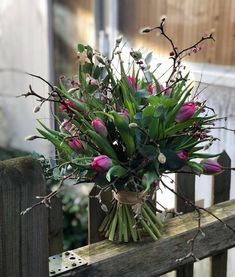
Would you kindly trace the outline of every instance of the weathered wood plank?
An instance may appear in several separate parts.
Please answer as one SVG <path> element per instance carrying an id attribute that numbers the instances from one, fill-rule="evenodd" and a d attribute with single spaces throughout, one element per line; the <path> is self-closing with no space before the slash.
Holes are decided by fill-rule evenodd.
<path id="1" fill-rule="evenodd" d="M 63 218 L 62 205 L 61 200 L 57 198 L 53 198 L 51 204 L 52 209 L 49 209 L 48 226 L 49 230 L 49 254 L 50 256 L 55 255 L 62 252 L 63 250 Z"/>
<path id="2" fill-rule="evenodd" d="M 36 195 L 45 195 L 46 188 L 40 163 L 30 157 L 24 157 L 0 162 L 0 276 L 15 277 L 17 276 L 26 277 L 32 276 L 37 277 L 43 277 L 48 276 L 48 233 L 47 222 L 48 218 L 47 211 L 44 207 L 36 208 L 24 216 L 20 216 L 20 212 L 33 204 Z"/>
<path id="3" fill-rule="evenodd" d="M 177 192 L 184 196 L 185 198 L 190 200 L 194 202 L 195 200 L 195 175 L 192 174 L 186 175 L 182 173 L 178 173 L 180 174 L 176 174 L 176 188 Z M 194 268 L 193 263 L 184 266 L 180 266 L 177 270 L 177 277 L 192 277 L 193 275 L 193 270 Z M 192 212 L 194 208 L 192 206 L 186 205 L 186 204 L 183 200 L 178 197 L 176 199 L 176 208 L 178 212 L 189 213 L 187 212 Z M 188 168 L 187 167 L 183 169 L 185 169 L 187 172 Z"/>
<path id="4" fill-rule="evenodd" d="M 230 192 L 231 176 L 231 171 L 224 171 L 222 174 L 214 176 L 213 185 L 214 183 L 213 189 L 214 187 L 214 204 L 216 204 L 225 201 L 229 199 Z M 212 257 L 212 276 L 215 277 L 226 277 L 227 275 L 227 251 L 225 251 L 221 253 Z M 227 153 L 224 151 L 218 159 L 218 162 L 224 166 L 230 168 L 231 166 L 231 160 Z"/>
<path id="5" fill-rule="evenodd" d="M 171 219 L 166 224 L 164 234 L 161 239 L 156 242 L 149 241 L 145 241 L 137 243 L 119 244 L 112 243 L 108 241 L 104 241 L 100 242 L 80 248 L 73 251 L 87 261 L 89 265 L 69 273 L 57 275 L 65 277 L 92 276 L 100 277 L 117 276 L 158 276 L 176 268 L 180 265 L 176 261 L 176 259 L 184 256 L 189 251 L 187 241 L 192 238 L 196 231 L 197 227 L 197 223 L 194 213 L 190 213 Z M 232 248 L 235 244 L 235 234 L 211 216 L 206 213 L 202 213 L 202 228 L 206 235 L 205 237 L 199 237 L 195 244 L 195 255 L 200 259 L 213 255 L 225 249 Z M 231 200 L 214 206 L 210 208 L 213 213 L 235 228 L 235 200 Z M 193 261 L 192 260 L 182 261 L 182 265 Z"/>

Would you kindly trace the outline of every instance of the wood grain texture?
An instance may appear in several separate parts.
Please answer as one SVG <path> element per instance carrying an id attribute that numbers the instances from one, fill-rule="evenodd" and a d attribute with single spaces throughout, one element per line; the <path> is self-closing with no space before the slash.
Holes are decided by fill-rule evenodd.
<path id="1" fill-rule="evenodd" d="M 52 256 L 62 252 L 63 250 L 63 218 L 62 205 L 61 200 L 57 198 L 53 198 L 51 204 L 52 209 L 49 209 L 48 226 L 49 230 L 49 255 Z"/>
<path id="2" fill-rule="evenodd" d="M 224 171 L 221 175 L 214 176 L 213 184 L 214 192 L 214 204 L 215 204 L 228 200 L 230 195 L 231 173 L 231 171 L 227 170 L 228 171 Z M 221 253 L 212 257 L 212 276 L 215 277 L 226 277 L 227 275 L 227 259 L 228 255 L 227 251 L 225 251 Z M 230 168 L 231 166 L 231 160 L 227 153 L 223 152 L 221 156 L 218 158 L 218 162 L 224 166 Z"/>
<path id="3" fill-rule="evenodd" d="M 178 193 L 182 195 L 187 199 L 188 199 L 194 202 L 195 200 L 195 175 L 192 174 L 186 175 L 182 173 L 178 173 L 180 174 L 176 174 L 176 189 Z M 193 263 L 182 266 L 180 266 L 177 270 L 177 277 L 192 277 L 194 268 Z M 191 212 L 195 209 L 192 206 L 186 205 L 184 201 L 178 197 L 176 197 L 176 208 L 178 212 L 181 212 L 186 213 Z M 189 170 L 187 167 L 182 170 L 188 171 Z"/>
<path id="4" fill-rule="evenodd" d="M 74 250 L 75 253 L 79 255 L 88 262 L 88 265 L 69 273 L 57 275 L 58 276 L 68 277 L 93 276 L 99 277 L 103 276 L 107 277 L 112 276 L 137 276 L 141 277 L 148 276 L 158 276 L 177 268 L 180 265 L 175 261 L 189 252 L 187 241 L 192 238 L 196 231 L 197 227 L 197 223 L 194 213 L 189 213 L 184 215 L 171 219 L 165 224 L 165 232 L 161 239 L 156 242 L 148 241 L 144 241 L 139 243 L 117 244 L 106 241 L 99 242 L 91 245 L 80 248 Z M 219 252 L 232 247 L 235 245 L 235 235 L 231 230 L 227 229 L 219 222 L 207 213 L 202 213 L 202 228 L 206 235 L 205 237 L 199 237 L 196 242 L 195 247 L 195 254 L 200 259 L 213 255 Z M 231 200 L 214 206 L 210 208 L 213 213 L 235 228 L 235 200 Z M 182 265 L 193 261 L 189 260 L 182 262 Z"/>
<path id="5" fill-rule="evenodd" d="M 39 163 L 30 157 L 24 157 L 0 162 L 0 276 L 14 277 L 18 276 L 23 277 L 27 277 L 31 276 L 38 277 L 44 277 L 48 276 L 48 232 L 47 223 L 48 217 L 46 208 L 42 207 L 36 208 L 22 217 L 19 212 L 31 206 L 35 201 L 35 196 L 40 195 L 45 195 L 46 188 L 41 167 Z"/>
<path id="6" fill-rule="evenodd" d="M 158 26 L 160 22 L 160 18 L 164 15 L 167 17 L 166 28 L 168 34 L 174 39 L 176 46 L 180 49 L 188 47 L 201 38 L 205 34 L 213 32 L 217 43 L 206 42 L 202 45 L 203 51 L 193 54 L 189 58 L 190 61 L 228 65 L 235 65 L 235 52 L 233 47 L 235 40 L 235 2 L 232 0 L 221 1 L 221 0 L 156 0 L 119 0 L 119 30 L 136 48 L 143 47 L 152 51 L 161 56 L 168 56 L 171 49 L 169 43 L 155 32 L 144 35 L 139 34 L 140 29 L 147 26 Z"/>

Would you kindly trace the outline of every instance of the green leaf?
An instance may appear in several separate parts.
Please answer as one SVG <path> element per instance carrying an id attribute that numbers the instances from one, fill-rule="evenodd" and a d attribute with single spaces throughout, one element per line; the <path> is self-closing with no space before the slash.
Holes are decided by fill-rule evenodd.
<path id="1" fill-rule="evenodd" d="M 97 65 L 95 68 L 93 75 L 93 78 L 98 79 L 100 77 L 101 71 L 99 66 Z"/>
<path id="2" fill-rule="evenodd" d="M 150 160 L 151 160 L 155 159 L 157 152 L 156 147 L 155 147 L 152 145 L 142 145 L 144 144 L 140 145 L 140 147 L 139 152 L 144 156 L 142 157 L 146 157 Z"/>
<path id="3" fill-rule="evenodd" d="M 111 167 L 108 171 L 106 175 L 106 179 L 110 182 L 111 180 L 111 176 L 114 176 L 119 177 L 124 175 L 127 171 L 126 169 L 119 165 L 114 165 L 116 166 Z"/>
<path id="4" fill-rule="evenodd" d="M 116 127 L 119 132 L 123 142 L 125 144 L 128 156 L 130 156 L 134 153 L 135 149 L 134 133 L 133 132 L 129 127 L 129 126 L 126 120 L 116 112 L 112 112 L 114 123 Z"/>
<path id="5" fill-rule="evenodd" d="M 100 153 L 106 154 L 106 155 L 115 160 L 118 160 L 117 156 L 114 150 L 107 139 L 101 136 L 94 131 L 92 130 L 87 130 L 88 135 L 91 137 L 93 142 L 97 145 L 100 150 Z"/>
<path id="6" fill-rule="evenodd" d="M 155 111 L 155 107 L 151 106 L 147 106 L 146 109 L 145 107 L 142 113 L 143 118 L 146 117 L 152 117 L 153 116 Z"/>
<path id="7" fill-rule="evenodd" d="M 85 46 L 82 44 L 78 44 L 77 47 L 78 52 L 82 53 L 83 52 L 85 51 Z"/>
<path id="8" fill-rule="evenodd" d="M 192 161 L 188 161 L 187 164 L 193 171 L 194 173 L 200 176 L 203 172 L 203 166 L 199 163 Z"/>
<path id="9" fill-rule="evenodd" d="M 205 159 L 217 157 L 221 155 L 223 153 L 221 152 L 222 153 L 212 154 L 196 153 L 194 153 L 190 154 L 190 159 L 198 158 Z"/>
<path id="10" fill-rule="evenodd" d="M 142 180 L 142 184 L 145 188 L 145 191 L 148 191 L 151 187 L 151 186 L 155 181 L 158 177 L 158 176 L 155 170 L 152 170 L 148 171 L 143 175 Z"/>
<path id="11" fill-rule="evenodd" d="M 85 63 L 87 64 L 82 65 L 82 69 L 84 73 L 88 73 L 90 76 L 92 74 L 93 64 L 89 63 Z"/>

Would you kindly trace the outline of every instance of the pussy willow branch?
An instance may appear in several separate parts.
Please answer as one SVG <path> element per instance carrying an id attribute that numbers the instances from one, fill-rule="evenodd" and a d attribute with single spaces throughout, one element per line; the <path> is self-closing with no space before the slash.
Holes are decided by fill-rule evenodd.
<path id="1" fill-rule="evenodd" d="M 50 203 L 51 203 L 51 199 L 55 196 L 61 191 L 64 181 L 69 178 L 73 176 L 78 170 L 78 168 L 71 173 L 67 175 L 62 177 L 55 191 L 50 192 L 48 195 L 44 196 L 39 196 L 35 197 L 38 199 L 42 199 L 42 200 L 36 203 L 30 207 L 21 212 L 21 215 L 25 215 L 26 213 L 30 211 L 34 208 L 40 205 L 44 205 L 48 208 L 51 208 Z"/>
<path id="2" fill-rule="evenodd" d="M 176 260 L 179 262 L 183 262 L 182 261 L 191 257 L 193 257 L 196 262 L 197 258 L 195 257 L 194 250 L 195 241 L 199 234 L 205 235 L 203 234 L 201 227 L 201 211 L 203 211 L 209 214 L 220 222 L 227 228 L 230 229 L 235 235 L 235 229 L 233 228 L 218 217 L 209 210 L 205 208 L 198 206 L 195 204 L 190 200 L 186 198 L 168 186 L 161 180 L 161 182 L 165 188 L 166 188 L 173 193 L 179 198 L 184 201 L 185 205 L 191 206 L 194 208 L 198 215 L 198 227 L 196 232 L 192 239 L 191 238 L 188 242 L 190 245 L 190 250 L 188 254 Z"/>
<path id="3" fill-rule="evenodd" d="M 160 26 L 158 26 L 151 28 L 146 28 L 141 32 L 146 33 L 152 32 L 152 31 L 157 29 L 160 30 L 162 36 L 166 37 L 165 38 L 170 44 L 172 48 L 172 52 L 170 53 L 170 57 L 173 61 L 172 70 L 168 79 L 166 83 L 169 84 L 170 81 L 172 81 L 172 79 L 177 71 L 178 71 L 179 74 L 179 68 L 182 58 L 183 58 L 182 55 L 186 53 L 185 57 L 187 55 L 189 54 L 187 52 L 193 49 L 196 49 L 203 41 L 208 40 L 213 40 L 214 42 L 213 34 L 209 34 L 208 36 L 204 36 L 195 43 L 192 45 L 179 51 L 174 42 L 167 34 L 165 31 L 164 24 L 165 26 L 165 19 L 164 17 L 161 21 Z"/>

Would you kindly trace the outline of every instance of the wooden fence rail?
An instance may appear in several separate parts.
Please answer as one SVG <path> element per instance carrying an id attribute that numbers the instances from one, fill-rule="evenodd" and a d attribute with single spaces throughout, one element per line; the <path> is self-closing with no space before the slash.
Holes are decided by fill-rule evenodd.
<path id="1" fill-rule="evenodd" d="M 197 230 L 197 222 L 195 219 L 195 213 L 189 213 L 169 220 L 166 224 L 164 234 L 161 239 L 155 242 L 152 241 L 139 243 L 117 244 L 107 241 L 98 242 L 84 247 L 73 250 L 75 253 L 88 262 L 88 265 L 76 269 L 71 273 L 57 274 L 53 276 L 67 277 L 94 276 L 98 277 L 121 276 L 129 277 L 136 276 L 158 276 L 177 268 L 179 264 L 176 259 L 184 256 L 189 251 L 187 241 L 192 238 Z M 200 259 L 216 254 L 235 245 L 235 236 L 233 232 L 225 227 L 217 220 L 206 213 L 202 213 L 202 229 L 206 237 L 201 236 L 197 239 L 195 247 L 195 255 Z M 210 208 L 213 213 L 235 228 L 235 200 L 231 200 L 223 203 L 218 204 Z M 193 261 L 192 259 L 182 261 L 182 265 Z"/>
<path id="2" fill-rule="evenodd" d="M 62 243 L 61 206 L 57 203 L 53 212 L 48 213 L 46 207 L 36 208 L 25 216 L 20 216 L 20 212 L 34 203 L 36 195 L 46 195 L 46 186 L 40 164 L 30 157 L 26 157 L 0 162 L 0 276 L 13 277 L 44 277 L 48 276 L 48 254 L 53 255 L 62 252 Z M 143 276 L 158 276 L 169 271 L 177 269 L 177 276 L 193 276 L 193 259 L 187 259 L 180 264 L 175 260 L 186 255 L 190 249 L 187 240 L 191 239 L 197 230 L 197 220 L 195 220 L 195 213 L 185 207 L 185 203 L 177 201 L 177 211 L 190 212 L 181 216 L 168 220 L 165 226 L 164 236 L 156 242 L 146 240 L 139 243 L 121 244 L 104 241 L 93 243 L 101 239 L 97 234 L 99 222 L 102 218 L 102 213 L 97 205 L 97 200 L 91 197 L 90 204 L 90 216 L 89 239 L 90 245 L 73 250 L 73 252 L 85 260 L 87 264 L 66 273 L 55 272 L 50 276 L 61 276 L 65 277 L 80 276 Z M 202 227 L 205 237 L 199 236 L 195 243 L 195 255 L 200 259 L 212 256 L 212 267 L 213 277 L 226 277 L 227 250 L 235 245 L 235 236 L 233 232 L 207 213 L 202 213 Z M 223 175 L 215 176 L 213 181 L 214 203 L 220 202 L 229 198 L 230 182 L 231 175 L 229 171 L 225 171 Z M 235 229 L 235 199 L 215 205 L 210 209 L 213 213 L 230 225 Z M 176 180 L 177 191 L 181 193 L 187 198 L 194 200 L 195 182 L 194 177 L 182 179 L 183 175 L 177 175 Z M 231 162 L 227 154 L 223 153 L 220 159 L 221 163 L 229 168 Z M 105 195 L 106 201 L 111 197 L 110 192 Z M 94 188 L 90 194 L 95 196 L 96 192 Z M 48 244 L 48 237 L 50 241 L 50 248 Z"/>

